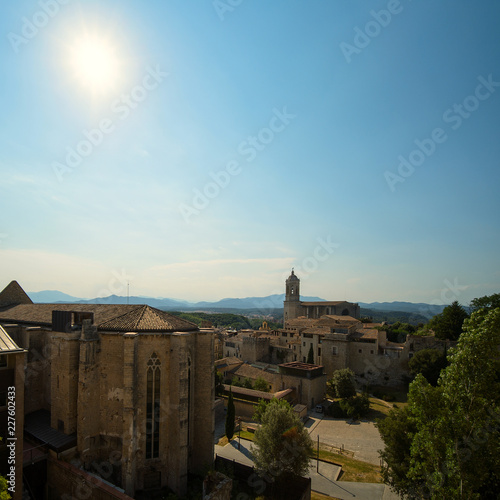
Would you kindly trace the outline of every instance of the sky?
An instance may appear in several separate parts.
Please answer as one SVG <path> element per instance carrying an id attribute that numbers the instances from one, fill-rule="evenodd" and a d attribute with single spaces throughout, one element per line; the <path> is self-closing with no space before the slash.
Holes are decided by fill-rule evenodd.
<path id="1" fill-rule="evenodd" d="M 304 1 L 282 0 L 255 2 L 248 0 L 107 0 L 20 0 L 2 3 L 0 21 L 0 174 L 0 289 L 16 279 L 26 291 L 57 290 L 82 298 L 119 294 L 166 297 L 192 301 L 281 294 L 292 266 L 301 281 L 301 294 L 354 302 L 397 301 L 468 304 L 472 298 L 500 292 L 500 196 L 500 4 L 494 0 L 476 4 L 463 0 Z"/>

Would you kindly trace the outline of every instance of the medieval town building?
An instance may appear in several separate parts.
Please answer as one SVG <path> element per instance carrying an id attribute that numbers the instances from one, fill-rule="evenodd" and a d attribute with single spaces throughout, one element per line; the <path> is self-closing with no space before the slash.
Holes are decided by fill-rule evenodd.
<path id="1" fill-rule="evenodd" d="M 36 482 L 45 477 L 45 483 L 36 485 L 47 490 L 50 498 L 58 498 L 65 494 L 89 498 L 92 488 L 110 489 L 133 498 L 137 492 L 167 487 L 180 496 L 186 494 L 188 473 L 203 473 L 213 464 L 214 414 L 214 337 L 212 329 L 202 330 L 192 323 L 146 305 L 76 304 L 34 304 L 15 281 L 0 294 L 0 371 L 3 376 L 0 393 L 13 382 L 16 387 L 18 425 L 16 430 L 18 459 L 17 489 L 13 499 L 21 498 L 23 462 L 26 479 Z M 32 467 L 37 467 L 37 474 L 29 474 Z"/>

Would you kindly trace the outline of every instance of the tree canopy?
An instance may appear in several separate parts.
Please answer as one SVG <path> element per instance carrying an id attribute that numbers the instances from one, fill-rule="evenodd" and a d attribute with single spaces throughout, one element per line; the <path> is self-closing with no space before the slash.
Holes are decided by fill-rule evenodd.
<path id="1" fill-rule="evenodd" d="M 463 321 L 468 318 L 468 315 L 464 308 L 456 300 L 452 304 L 444 308 L 443 312 L 433 317 L 429 322 L 429 326 L 435 333 L 435 337 L 442 339 L 457 340 L 462 332 Z"/>
<path id="2" fill-rule="evenodd" d="M 258 377 L 255 381 L 253 385 L 253 389 L 264 392 L 269 392 L 269 385 L 267 381 L 262 377 Z"/>
<path id="3" fill-rule="evenodd" d="M 500 292 L 492 295 L 473 299 L 470 304 L 470 308 L 474 311 L 481 309 L 486 309 L 488 310 L 500 307 Z"/>
<path id="4" fill-rule="evenodd" d="M 330 395 L 335 397 L 344 398 L 348 398 L 352 397 L 356 395 L 355 381 L 354 377 L 354 373 L 351 369 L 348 368 L 335 371 L 331 379 L 327 383 L 327 390 Z"/>
<path id="5" fill-rule="evenodd" d="M 408 363 L 411 374 L 415 376 L 421 373 L 431 385 L 436 386 L 441 372 L 447 365 L 446 353 L 439 350 L 430 348 L 432 349 L 424 349 L 415 353 Z"/>
<path id="6" fill-rule="evenodd" d="M 470 499 L 497 498 L 500 485 L 500 362 L 498 347 L 500 343 L 500 307 L 489 311 L 483 309 L 476 312 L 464 323 L 464 330 L 458 341 L 457 347 L 451 350 L 448 358 L 449 364 L 444 370 L 437 386 L 433 388 L 420 373 L 411 384 L 407 407 L 402 410 L 392 410 L 387 418 L 376 422 L 386 448 L 380 453 L 385 463 L 382 471 L 384 481 L 389 484 L 401 495 L 409 499 Z"/>
<path id="7" fill-rule="evenodd" d="M 253 456 L 257 472 L 263 477 L 278 486 L 275 491 L 279 493 L 279 486 L 295 475 L 302 476 L 308 474 L 309 464 L 309 456 L 312 452 L 312 441 L 307 430 L 297 415 L 295 415 L 291 406 L 287 402 L 274 399 L 267 404 L 261 418 L 261 427 L 255 432 Z"/>

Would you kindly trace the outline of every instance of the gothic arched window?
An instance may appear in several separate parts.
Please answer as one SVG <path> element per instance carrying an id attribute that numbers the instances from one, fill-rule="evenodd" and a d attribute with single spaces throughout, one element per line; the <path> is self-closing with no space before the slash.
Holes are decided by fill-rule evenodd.
<path id="1" fill-rule="evenodd" d="M 147 363 L 147 382 L 146 413 L 146 459 L 156 458 L 159 457 L 159 432 L 160 400 L 160 385 L 161 363 L 154 351 Z"/>

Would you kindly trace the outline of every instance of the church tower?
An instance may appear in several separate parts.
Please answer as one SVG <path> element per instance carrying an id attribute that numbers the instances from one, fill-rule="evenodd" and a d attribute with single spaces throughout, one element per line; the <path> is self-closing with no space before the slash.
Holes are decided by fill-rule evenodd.
<path id="1" fill-rule="evenodd" d="M 284 322 L 295 318 L 301 315 L 300 288 L 300 280 L 294 273 L 293 267 L 291 273 L 291 274 L 286 281 L 286 286 L 284 306 Z"/>

